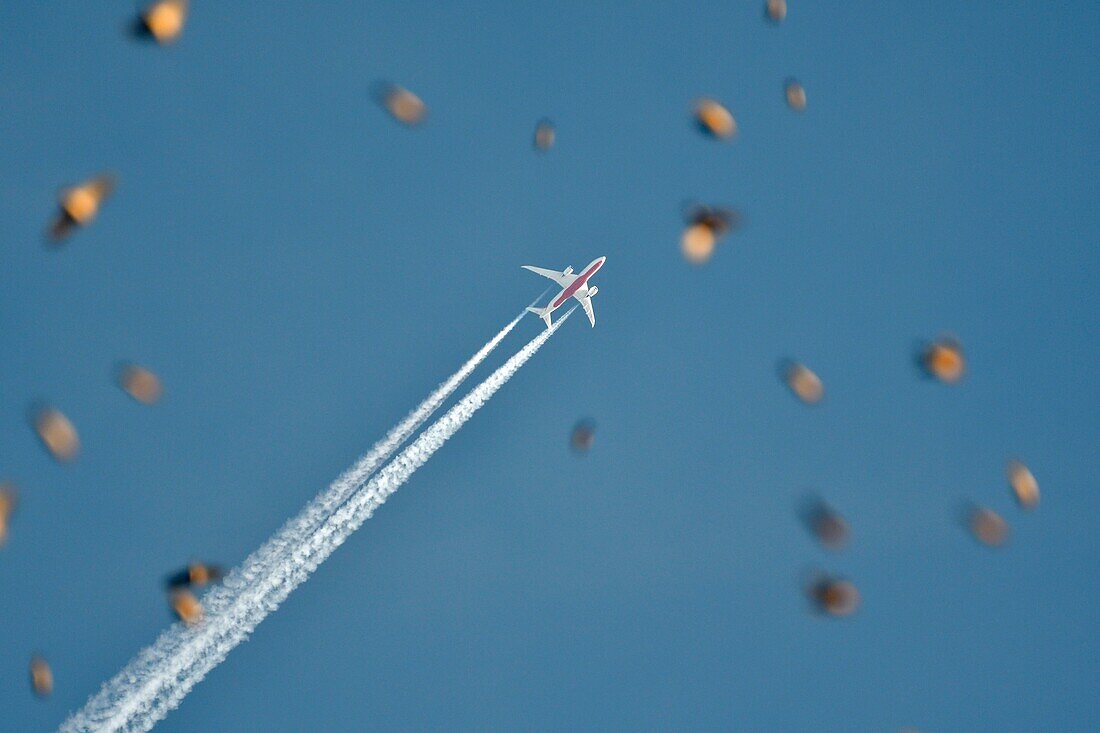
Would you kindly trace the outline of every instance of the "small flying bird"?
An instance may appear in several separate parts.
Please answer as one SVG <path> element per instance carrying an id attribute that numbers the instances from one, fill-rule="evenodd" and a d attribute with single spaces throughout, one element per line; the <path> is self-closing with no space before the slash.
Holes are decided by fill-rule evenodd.
<path id="1" fill-rule="evenodd" d="M 556 131 L 555 127 L 551 121 L 544 118 L 537 123 L 535 131 L 533 143 L 535 148 L 540 151 L 547 151 L 553 146 L 556 136 Z"/>
<path id="2" fill-rule="evenodd" d="M 41 655 L 34 655 L 30 662 L 30 672 L 32 689 L 37 696 L 41 698 L 45 698 L 52 694 L 54 684 L 54 680 L 51 668 L 47 661 Z"/>
<path id="3" fill-rule="evenodd" d="M 583 419 L 576 424 L 570 436 L 570 444 L 573 450 L 579 454 L 585 454 L 591 449 L 594 443 L 595 425 L 594 421 L 587 419 Z"/>
<path id="4" fill-rule="evenodd" d="M 785 83 L 785 96 L 787 104 L 792 110 L 800 112 L 805 110 L 807 102 L 806 92 L 802 85 L 795 78 L 790 78 Z"/>
<path id="5" fill-rule="evenodd" d="M 550 315 L 572 297 L 580 302 L 593 328 L 596 323 L 591 298 L 597 294 L 598 288 L 587 284 L 590 278 L 602 267 L 606 260 L 605 256 L 592 261 L 578 274 L 574 274 L 571 266 L 560 272 L 553 270 L 524 265 L 522 268 L 552 280 L 562 288 L 561 293 L 553 299 L 549 305 L 543 308 L 527 307 L 526 310 L 539 316 L 549 329 L 552 325 Z"/>
<path id="6" fill-rule="evenodd" d="M 177 588 L 170 593 L 169 600 L 173 610 L 181 621 L 188 626 L 193 626 L 199 623 L 203 617 L 203 607 L 195 595 L 188 590 Z"/>
<path id="7" fill-rule="evenodd" d="M 851 533 L 848 522 L 830 506 L 821 500 L 814 498 L 808 502 L 801 512 L 802 519 L 807 528 L 824 548 L 836 551 L 843 549 L 849 542 Z"/>
<path id="8" fill-rule="evenodd" d="M 857 610 L 861 601 L 858 589 L 852 582 L 841 578 L 825 575 L 820 575 L 810 583 L 807 589 L 807 595 L 819 611 L 837 617 L 849 616 Z"/>
<path id="9" fill-rule="evenodd" d="M 117 380 L 120 387 L 131 397 L 136 401 L 146 405 L 152 405 L 158 402 L 162 395 L 163 388 L 159 377 L 149 369 L 136 364 L 126 364 L 117 372 Z"/>
<path id="10" fill-rule="evenodd" d="M 741 215 L 734 209 L 697 205 L 690 208 L 685 216 L 685 228 L 681 237 L 681 248 L 683 256 L 693 264 L 703 264 L 711 258 L 716 246 L 727 234 L 741 225 Z"/>
<path id="11" fill-rule="evenodd" d="M 1036 479 L 1026 465 L 1018 460 L 1010 460 L 1006 468 L 1006 473 L 1010 486 L 1017 501 L 1021 507 L 1028 510 L 1033 509 L 1038 505 L 1040 498 L 1039 486 Z"/>
<path id="12" fill-rule="evenodd" d="M 728 109 L 716 100 L 709 98 L 701 98 L 695 102 L 693 112 L 697 125 L 702 132 L 716 139 L 728 139 L 735 135 L 738 129 L 735 119 Z"/>
<path id="13" fill-rule="evenodd" d="M 417 126 L 423 122 L 427 114 L 427 107 L 419 97 L 410 91 L 399 86 L 387 83 L 376 85 L 375 96 L 380 105 L 397 121 L 409 127 Z"/>
<path id="14" fill-rule="evenodd" d="M 187 567 L 171 575 L 167 579 L 166 584 L 169 589 L 192 587 L 201 587 L 219 581 L 224 575 L 224 569 L 217 565 L 195 562 L 191 562 Z"/>
<path id="15" fill-rule="evenodd" d="M 182 32 L 187 18 L 188 8 L 188 0 L 160 0 L 149 5 L 143 10 L 135 21 L 133 31 L 138 37 L 149 38 L 161 45 L 167 45 L 178 39 Z"/>
<path id="16" fill-rule="evenodd" d="M 966 363 L 961 344 L 959 341 L 949 336 L 944 336 L 931 343 L 927 344 L 922 348 L 918 357 L 918 363 L 925 374 L 947 384 L 957 383 L 964 375 L 966 367 Z"/>
<path id="17" fill-rule="evenodd" d="M 75 460 L 80 450 L 80 441 L 76 429 L 66 416 L 54 407 L 44 406 L 35 410 L 32 416 L 32 424 L 40 440 L 54 459 L 59 462 L 66 463 Z"/>
<path id="18" fill-rule="evenodd" d="M 787 5 L 786 0 L 766 0 L 765 9 L 765 17 L 777 25 L 785 19 L 787 12 Z"/>
<path id="19" fill-rule="evenodd" d="M 1001 516 L 991 509 L 984 507 L 975 506 L 970 508 L 966 522 L 973 537 L 982 544 L 988 547 L 994 548 L 1002 546 L 1007 542 L 1009 534 L 1009 527 L 1007 523 Z"/>
<path id="20" fill-rule="evenodd" d="M 17 494 L 15 486 L 8 482 L 0 482 L 0 545 L 3 545 L 6 540 L 9 522 L 10 518 L 14 512 L 17 502 Z"/>
<path id="21" fill-rule="evenodd" d="M 805 404 L 812 405 L 819 403 L 823 399 L 824 393 L 823 381 L 812 370 L 803 364 L 788 360 L 780 363 L 780 376 L 793 395 Z"/>
<path id="22" fill-rule="evenodd" d="M 58 195 L 58 211 L 48 229 L 48 237 L 54 244 L 59 244 L 69 237 L 78 228 L 85 227 L 93 221 L 103 203 L 108 199 L 115 189 L 116 181 L 112 174 L 103 173 L 75 186 L 62 189 Z"/>

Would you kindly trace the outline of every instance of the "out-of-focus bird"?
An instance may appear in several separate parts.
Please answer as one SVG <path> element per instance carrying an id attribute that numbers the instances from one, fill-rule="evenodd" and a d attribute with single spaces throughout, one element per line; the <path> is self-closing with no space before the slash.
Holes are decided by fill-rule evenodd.
<path id="1" fill-rule="evenodd" d="M 410 91 L 394 84 L 382 83 L 376 87 L 375 96 L 381 106 L 396 120 L 404 125 L 412 127 L 421 124 L 427 116 L 427 107 L 419 97 Z"/>
<path id="2" fill-rule="evenodd" d="M 693 264 L 703 264 L 712 257 L 717 244 L 729 233 L 740 226 L 741 216 L 737 211 L 728 208 L 697 205 L 690 208 L 685 217 L 685 228 L 681 237 L 681 250 L 684 257 Z"/>
<path id="3" fill-rule="evenodd" d="M 110 197 L 116 186 L 116 179 L 112 174 L 102 173 L 75 186 L 63 189 L 58 195 L 58 211 L 50 225 L 47 233 L 50 240 L 56 244 L 60 244 L 72 234 L 75 229 L 89 225 L 96 217 L 103 203 Z"/>
<path id="4" fill-rule="evenodd" d="M 716 139 L 729 139 L 735 135 L 738 128 L 732 113 L 721 103 L 711 98 L 700 98 L 694 103 L 693 114 L 697 125 L 702 132 Z"/>
<path id="5" fill-rule="evenodd" d="M 574 427 L 570 436 L 570 445 L 574 451 L 580 454 L 584 454 L 591 450 L 594 443 L 595 431 L 595 422 L 587 418 L 578 422 Z"/>
<path id="6" fill-rule="evenodd" d="M 54 680 L 51 668 L 47 661 L 41 655 L 34 655 L 30 662 L 30 674 L 32 689 L 36 695 L 42 698 L 48 697 L 52 693 L 54 685 Z"/>
<path id="7" fill-rule="evenodd" d="M 788 106 L 793 110 L 800 112 L 805 111 L 807 100 L 805 89 L 796 79 L 791 78 L 785 82 L 785 96 Z"/>
<path id="8" fill-rule="evenodd" d="M 837 617 L 849 616 L 857 610 L 861 601 L 859 591 L 851 581 L 831 576 L 821 575 L 811 582 L 807 589 L 807 594 L 818 610 L 829 615 Z"/>
<path id="9" fill-rule="evenodd" d="M 779 24 L 785 19 L 787 12 L 787 5 L 786 0 L 766 0 L 765 7 L 765 17 L 774 23 Z"/>
<path id="10" fill-rule="evenodd" d="M 1019 460 L 1010 460 L 1006 467 L 1006 474 L 1014 495 L 1020 506 L 1025 509 L 1033 509 L 1038 505 L 1040 498 L 1039 487 L 1037 481 L 1027 466 Z"/>
<path id="11" fill-rule="evenodd" d="M 850 528 L 847 521 L 831 507 L 820 499 L 815 498 L 807 502 L 801 513 L 804 524 L 810 532 L 819 542 L 824 547 L 831 550 L 841 550 L 848 544 L 851 534 Z"/>
<path id="12" fill-rule="evenodd" d="M 9 523 L 10 518 L 14 512 L 17 501 L 17 494 L 15 486 L 9 482 L 0 482 L 0 547 L 4 544 L 7 536 Z"/>
<path id="13" fill-rule="evenodd" d="M 224 575 L 224 569 L 217 565 L 199 562 L 191 562 L 187 567 L 169 576 L 166 583 L 169 589 L 188 587 L 202 587 L 210 583 L 219 581 Z"/>
<path id="14" fill-rule="evenodd" d="M 188 7 L 188 0 L 159 0 L 149 5 L 141 12 L 134 25 L 134 33 L 140 37 L 150 38 L 162 45 L 166 45 L 176 41 L 181 34 L 187 19 Z"/>
<path id="15" fill-rule="evenodd" d="M 1002 546 L 1007 542 L 1009 533 L 1009 525 L 1001 516 L 991 509 L 984 507 L 975 506 L 970 509 L 967 519 L 967 525 L 973 537 L 982 544 L 988 547 L 994 548 Z"/>
<path id="16" fill-rule="evenodd" d="M 537 123 L 535 130 L 533 142 L 535 149 L 542 151 L 548 151 L 553 145 L 556 138 L 556 128 L 550 120 L 544 118 Z"/>
<path id="17" fill-rule="evenodd" d="M 127 364 L 118 370 L 117 378 L 119 386 L 133 399 L 143 404 L 152 405 L 158 402 L 162 395 L 163 390 L 162 383 L 155 373 L 145 367 L 135 364 Z"/>
<path id="18" fill-rule="evenodd" d="M 957 339 L 949 336 L 944 336 L 926 345 L 922 349 L 918 358 L 921 367 L 927 375 L 947 384 L 957 383 L 965 373 L 966 365 L 961 344 Z"/>
<path id="19" fill-rule="evenodd" d="M 171 607 L 178 617 L 185 625 L 190 626 L 198 624 L 203 619 L 203 606 L 191 591 L 181 588 L 176 588 L 170 592 L 169 599 Z"/>
<path id="20" fill-rule="evenodd" d="M 40 440 L 56 461 L 64 463 L 73 461 L 80 452 L 80 442 L 76 429 L 66 416 L 54 407 L 44 406 L 35 410 L 32 417 L 32 424 Z"/>
<path id="21" fill-rule="evenodd" d="M 824 396 L 824 386 L 822 380 L 808 367 L 803 364 L 789 360 L 784 360 L 780 365 L 780 377 L 792 394 L 805 404 L 812 405 L 820 403 Z"/>

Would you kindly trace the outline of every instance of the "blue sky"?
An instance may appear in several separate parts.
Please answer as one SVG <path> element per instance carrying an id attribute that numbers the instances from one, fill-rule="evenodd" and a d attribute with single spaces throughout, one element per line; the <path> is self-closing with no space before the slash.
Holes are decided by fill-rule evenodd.
<path id="1" fill-rule="evenodd" d="M 545 287 L 519 264 L 576 268 L 603 254 L 594 330 L 575 318 L 406 486 L 171 714 L 157 730 L 434 729 L 1084 731 L 1100 729 L 1100 643 L 1096 624 L 1100 458 L 1097 164 L 1100 160 L 1100 7 L 1090 3 L 807 3 L 793 1 L 782 26 L 765 23 L 761 3 L 483 3 L 472 9 L 426 3 L 194 4 L 182 39 L 165 50 L 124 37 L 132 3 L 9 3 L 0 8 L 0 473 L 19 484 L 21 501 L 0 560 L 0 709 L 10 730 L 51 730 L 171 621 L 160 581 L 193 556 L 236 565 Z M 56 190 L 107 168 L 120 185 L 96 222 L 56 252 L 41 246 Z M 747 221 L 704 268 L 689 266 L 678 252 L 682 205 L 689 200 L 738 207 Z M 53 464 L 25 422 L 34 400 L 56 403 L 78 426 L 85 451 L 71 467 Z M 910 360 L 915 343 L 946 331 L 961 338 L 970 364 L 966 379 L 950 388 L 920 378 Z M 800 584 L 813 567 L 851 577 L 864 599 L 855 617 L 829 620 L 809 613 Z M 850 520 L 854 542 L 840 555 L 819 549 L 797 521 L 798 500 L 817 492 Z M 1012 524 L 1010 545 L 996 552 L 973 543 L 955 519 L 966 500 L 992 506 Z M 394 124 L 370 98 L 375 81 L 395 81 L 422 96 L 431 113 L 418 130 Z M 130 401 L 111 381 L 119 360 L 143 362 L 164 378 L 165 400 L 151 409 Z M 707 94 L 727 102 L 741 129 L 732 143 L 705 140 L 690 124 L 690 101 Z M 825 380 L 826 400 L 813 410 L 795 402 L 774 376 L 780 358 L 803 360 Z M 1018 511 L 1002 478 L 1006 459 L 1025 459 L 1044 491 L 1036 513 Z M 29 694 L 26 665 L 36 650 L 52 661 L 57 689 L 46 702 Z M 569 452 L 568 430 L 582 416 L 598 422 L 595 449 L 583 458 Z M 557 124 L 557 145 L 544 155 L 530 148 L 535 122 L 545 115 Z M 783 105 L 783 79 L 802 81 L 810 104 L 801 116 Z M 529 317 L 505 343 L 495 365 L 542 327 Z"/>

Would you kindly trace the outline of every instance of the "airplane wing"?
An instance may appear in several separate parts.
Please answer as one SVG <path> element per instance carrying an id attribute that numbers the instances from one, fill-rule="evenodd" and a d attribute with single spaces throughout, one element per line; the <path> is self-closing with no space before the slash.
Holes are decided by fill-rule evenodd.
<path id="1" fill-rule="evenodd" d="M 567 275 L 559 271 L 524 265 L 522 268 L 530 271 L 554 281 L 561 287 L 565 288 L 572 284 L 576 279 L 578 275 L 570 274 Z"/>
<path id="2" fill-rule="evenodd" d="M 587 290 L 586 293 L 582 298 L 579 293 L 574 295 L 574 296 L 581 304 L 589 320 L 592 327 L 594 327 L 595 323 L 594 311 L 591 297 L 587 294 Z"/>

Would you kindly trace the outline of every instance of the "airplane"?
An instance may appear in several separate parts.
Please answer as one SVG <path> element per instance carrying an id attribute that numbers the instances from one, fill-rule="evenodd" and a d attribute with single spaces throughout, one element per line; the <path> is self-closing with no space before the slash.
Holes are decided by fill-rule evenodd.
<path id="1" fill-rule="evenodd" d="M 528 307 L 526 310 L 539 316 L 546 324 L 547 328 L 552 327 L 551 314 L 573 297 L 580 302 L 592 326 L 596 325 L 591 298 L 597 294 L 598 287 L 588 287 L 588 281 L 603 265 L 606 260 L 606 255 L 593 261 L 582 270 L 580 274 L 575 274 L 571 266 L 560 272 L 523 264 L 522 268 L 552 280 L 564 289 L 544 308 Z"/>

